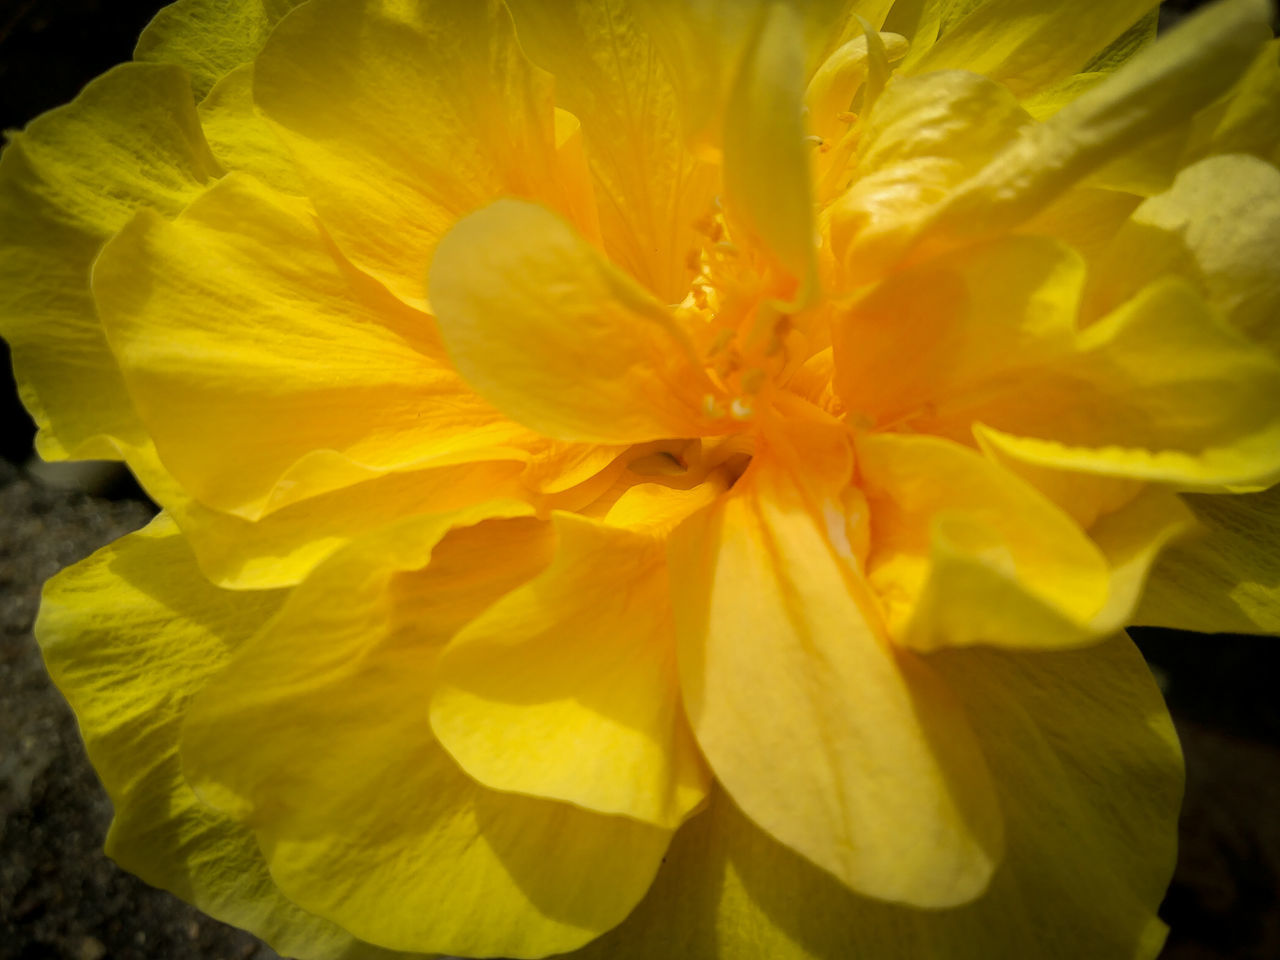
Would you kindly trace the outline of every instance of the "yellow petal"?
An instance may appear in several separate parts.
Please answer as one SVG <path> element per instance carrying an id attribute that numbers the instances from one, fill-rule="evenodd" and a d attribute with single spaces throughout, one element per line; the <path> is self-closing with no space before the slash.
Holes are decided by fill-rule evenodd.
<path id="1" fill-rule="evenodd" d="M 1190 538 L 1166 553 L 1152 573 L 1134 623 L 1211 632 L 1280 634 L 1280 563 L 1275 546 L 1280 540 L 1280 486 L 1263 492 L 1244 495 L 1189 495 L 1183 498 L 1202 526 L 1199 536 Z"/>
<path id="2" fill-rule="evenodd" d="M 1280 476 L 1280 363 L 1214 316 L 1185 281 L 1170 277 L 1151 286 L 1109 316 L 1081 332 L 1076 351 L 1024 378 L 1025 389 L 973 411 L 977 434 L 1012 457 L 1043 466 L 1212 489 L 1239 484 L 1268 484 Z"/>
<path id="3" fill-rule="evenodd" d="M 178 0 L 162 8 L 143 31 L 134 51 L 135 60 L 175 64 L 183 67 L 189 73 L 196 96 L 201 99 L 218 81 L 240 65 L 251 62 L 261 49 L 274 25 L 303 0 Z"/>
<path id="4" fill-rule="evenodd" d="M 400 519 L 428 513 L 452 510 L 494 499 L 523 499 L 529 495 L 520 479 L 524 465 L 518 461 L 493 461 L 385 474 L 285 506 L 255 520 L 213 510 L 194 500 L 158 493 L 187 538 L 205 576 L 221 586 L 236 589 L 260 589 L 295 585 L 329 555 L 358 537 Z"/>
<path id="5" fill-rule="evenodd" d="M 1035 0 L 992 0 L 978 5 L 950 29 L 912 67 L 917 72 L 960 68 L 984 74 L 1006 85 L 1022 98 L 1081 71 L 1092 58 L 1124 33 L 1151 9 L 1151 0 L 1087 0 L 1071 4 L 1045 3 Z"/>
<path id="6" fill-rule="evenodd" d="M 228 169 L 249 173 L 276 189 L 284 192 L 302 195 L 305 191 L 291 157 L 276 131 L 262 115 L 253 102 L 253 64 L 244 64 L 224 76 L 198 106 L 200 122 L 211 151 L 221 164 Z"/>
<path id="7" fill-rule="evenodd" d="M 1108 599 L 1108 567 L 1104 557 L 1069 516 L 1020 479 L 965 447 L 936 437 L 881 435 L 861 437 L 858 444 L 858 469 L 869 503 L 873 536 L 867 568 L 869 580 L 883 598 L 895 642 L 923 651 L 978 643 L 1039 647 L 1074 644 L 1097 638 L 1090 624 Z"/>
<path id="8" fill-rule="evenodd" d="M 803 303 L 816 281 L 816 245 L 808 151 L 802 110 L 805 90 L 804 59 L 800 13 L 781 3 L 771 5 L 759 25 L 740 67 L 728 101 L 724 134 L 724 181 L 729 214 L 742 218 L 748 229 L 799 285 L 792 298 Z"/>
<path id="9" fill-rule="evenodd" d="M 421 306 L 426 296 L 425 278 L 437 242 L 456 220 L 500 194 L 558 200 L 551 79 L 528 65 L 519 49 L 507 13 L 497 0 L 403 4 L 317 0 L 300 7 L 275 30 L 254 67 L 254 97 L 293 154 L 301 177 L 327 228 L 346 255 L 408 302 Z"/>
<path id="10" fill-rule="evenodd" d="M 975 236 L 1013 225 L 1044 205 L 1054 195 L 1107 160 L 1141 144 L 1190 115 L 1230 87 L 1269 36 L 1269 0 L 1226 0 L 1208 7 L 1131 60 L 1106 82 L 1088 91 L 1043 124 L 1033 128 L 951 198 L 933 226 L 945 234 Z M 1075 7 L 1047 6 L 1027 0 L 1006 0 L 1030 11 L 1061 11 L 1074 19 Z M 983 5 L 980 14 L 1004 5 L 1003 1 Z M 1095 6 L 1120 9 L 1122 5 L 1101 1 Z M 1068 36 L 1089 36 L 1069 29 Z M 1140 2 L 1131 22 L 1146 3 Z"/>
<path id="11" fill-rule="evenodd" d="M 714 792 L 710 807 L 679 830 L 651 893 L 622 925 L 582 951 L 570 955 L 571 960 L 648 960 L 658 956 L 687 960 L 844 960 L 851 957 L 912 957 L 966 960 L 1024 957 L 1048 960 L 1154 960 L 1166 934 L 1155 914 L 1172 871 L 1182 773 L 1178 743 L 1158 693 L 1137 650 L 1123 637 L 1080 652 L 1023 653 L 965 650 L 934 659 L 979 729 L 1007 823 L 1007 851 L 986 895 L 972 903 L 945 911 L 925 911 L 859 897 L 776 841 L 739 812 L 723 792 Z"/>
<path id="12" fill-rule="evenodd" d="M 395 469 L 518 456 L 508 445 L 528 435 L 476 397 L 446 365 L 430 317 L 405 305 L 340 258 L 318 229 L 308 202 L 274 192 L 244 175 L 230 174 L 170 223 L 144 211 L 105 248 L 94 269 L 94 296 L 134 400 L 165 465 L 192 495 L 206 505 L 254 519 L 266 511 Z"/>
<path id="13" fill-rule="evenodd" d="M 824 185 L 824 199 L 849 186 L 828 212 L 833 252 L 858 281 L 872 276 L 849 250 L 866 246 L 865 237 L 891 232 L 913 222 L 949 193 L 978 172 L 1013 141 L 1031 119 L 1008 90 L 992 80 L 967 71 L 949 70 L 898 78 L 886 88 L 859 138 L 856 165 L 850 172 L 833 167 Z"/>
<path id="14" fill-rule="evenodd" d="M 1070 348 L 1086 268 L 1078 255 L 1055 241 L 1038 237 L 1013 237 L 939 257 L 889 278 L 839 318 L 833 335 L 836 366 L 834 383 L 846 409 L 881 429 L 901 428 L 946 435 L 963 442 L 969 439 L 972 418 L 966 415 L 974 402 L 987 398 L 994 384 L 1007 383 L 1021 395 L 1033 378 L 1023 371 L 1041 366 Z"/>
<path id="15" fill-rule="evenodd" d="M 1195 528 L 1195 518 L 1176 495 L 1164 488 L 1150 486 L 1123 507 L 1099 519 L 1090 529 L 1090 535 L 1107 560 L 1110 571 L 1110 586 L 1107 603 L 1092 621 L 1095 632 L 1114 631 L 1135 622 L 1135 613 L 1157 560 L 1168 545 L 1177 541 Z"/>
<path id="16" fill-rule="evenodd" d="M 872 597 L 858 570 L 847 527 L 855 523 L 840 503 L 851 467 L 847 448 L 816 458 L 807 437 L 805 445 L 805 470 L 775 459 L 780 450 L 757 454 L 747 474 L 716 505 L 679 526 L 670 539 L 672 586 L 681 679 L 689 721 L 717 779 L 754 822 L 852 889 L 882 899 L 929 907 L 954 906 L 981 895 L 1001 854 L 1001 823 L 984 762 L 961 709 L 923 660 L 889 647 Z"/>
<path id="17" fill-rule="evenodd" d="M 461 631 L 440 659 L 438 686 L 431 701 L 431 724 L 439 740 L 466 771 L 489 788 L 570 802 L 595 812 L 619 814 L 673 830 L 705 797 L 710 780 L 684 717 L 676 672 L 664 542 L 563 513 L 554 516 L 559 543 L 556 559 L 543 574 L 509 594 Z"/>
<path id="18" fill-rule="evenodd" d="M 545 208 L 514 200 L 501 200 L 461 221 L 440 245 L 431 271 L 432 302 L 451 361 L 470 385 L 512 419 L 558 440 L 608 444 L 697 435 L 704 431 L 703 399 L 715 390 L 698 363 L 691 341 L 663 306 L 604 259 L 569 226 Z"/>
<path id="19" fill-rule="evenodd" d="M 1041 124 L 1031 126 L 968 180 L 919 210 L 842 239 L 834 251 L 856 283 L 874 279 L 905 258 L 919 259 L 931 252 L 1003 233 L 1028 219 L 1097 168 L 1171 129 L 1230 88 L 1269 37 L 1269 0 L 1226 0 L 1203 10 Z M 1022 0 L 1008 0 L 1031 11 L 1068 8 L 1047 7 Z M 993 3 L 979 8 L 974 15 L 986 16 L 982 11 L 1005 5 Z"/>
<path id="20" fill-rule="evenodd" d="M 877 428 L 929 433 L 972 444 L 974 436 L 999 438 L 999 449 L 1018 459 L 1060 469 L 1200 486 L 1265 482 L 1280 465 L 1280 365 L 1216 317 L 1184 280 L 1166 276 L 1104 319 L 1076 331 L 1084 268 L 1079 256 L 1047 239 L 1014 236 L 948 253 L 896 274 L 855 303 L 835 329 L 836 385 L 846 410 Z"/>
<path id="21" fill-rule="evenodd" d="M 201 136 L 187 79 L 179 67 L 126 63 L 90 83 L 73 103 L 43 115 L 10 140 L 0 160 L 0 332 L 11 346 L 22 399 L 40 427 L 37 448 L 45 459 L 118 457 L 106 438 L 118 437 L 140 442 L 144 436 L 100 327 L 90 295 L 88 272 L 102 244 L 142 205 L 172 217 L 222 171 Z"/>
<path id="22" fill-rule="evenodd" d="M 884 31 L 903 36 L 909 44 L 906 56 L 899 68 L 905 73 L 910 73 L 913 65 L 923 58 L 936 42 L 943 17 L 944 9 L 948 5 L 947 0 L 896 0 L 888 12 L 883 24 Z"/>
<path id="23" fill-rule="evenodd" d="M 466 776 L 434 740 L 426 715 L 439 650 L 459 627 L 540 569 L 547 555 L 543 525 L 531 519 L 498 519 L 476 526 L 484 512 L 465 511 L 399 525 L 337 553 L 293 592 L 281 612 L 198 697 L 184 730 L 183 766 L 201 796 L 252 825 L 276 880 L 292 901 L 388 948 L 486 956 L 540 956 L 576 948 L 621 920 L 648 887 L 671 834 L 626 818 L 601 816 L 565 804 L 492 792 Z"/>
<path id="24" fill-rule="evenodd" d="M 1162 274 L 1176 272 L 1199 284 L 1209 303 L 1235 326 L 1280 356 L 1280 270 L 1276 266 L 1275 252 L 1280 246 L 1280 171 L 1267 162 L 1245 155 L 1212 156 L 1181 171 L 1169 191 L 1144 201 L 1112 241 L 1100 260 L 1099 275 L 1091 281 L 1090 308 L 1098 312 L 1110 309 Z"/>
<path id="25" fill-rule="evenodd" d="M 1206 143 L 1196 145 L 1192 148 L 1219 154 L 1247 153 L 1276 162 L 1277 147 L 1280 143 L 1280 39 L 1275 39 L 1263 47 L 1247 72 L 1232 90 L 1221 114 Z"/>
<path id="26" fill-rule="evenodd" d="M 603 5 L 593 0 L 513 0 L 509 5 L 523 47 L 534 62 L 555 74 L 556 101 L 580 120 L 597 202 L 604 248 L 613 261 L 665 303 L 678 303 L 687 294 L 692 272 L 685 260 L 700 242 L 694 223 L 709 207 L 716 189 L 712 166 L 697 159 L 686 145 L 680 118 L 691 106 L 672 78 L 672 63 L 655 44 L 671 37 L 655 36 L 638 20 L 660 14 L 643 5 L 616 2 Z"/>
<path id="27" fill-rule="evenodd" d="M 232 653 L 280 606 L 279 592 L 235 592 L 220 590 L 205 582 L 170 518 L 162 515 L 144 530 L 126 537 L 57 575 L 46 585 L 36 630 L 50 673 L 75 710 L 91 761 L 111 797 L 115 816 L 106 842 L 111 858 L 149 883 L 169 890 L 218 919 L 249 929 L 284 953 L 333 960 L 388 956 L 361 944 L 335 925 L 307 913 L 284 897 L 273 882 L 251 831 L 200 803 L 180 773 L 178 754 L 179 729 L 191 698 L 228 661 Z"/>

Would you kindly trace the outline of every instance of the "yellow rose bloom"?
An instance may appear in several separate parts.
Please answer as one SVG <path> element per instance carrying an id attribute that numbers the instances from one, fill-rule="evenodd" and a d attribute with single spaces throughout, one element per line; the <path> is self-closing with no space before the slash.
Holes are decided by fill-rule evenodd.
<path id="1" fill-rule="evenodd" d="M 163 509 L 154 522 L 56 576 L 46 587 L 36 634 L 116 808 L 106 850 L 130 871 L 306 960 L 438 955 L 683 960 L 1153 958 L 1165 937 L 1155 913 L 1172 871 L 1183 767 L 1171 720 L 1125 625 L 1280 633 L 1280 75 L 1268 0 L 1223 0 L 1156 42 L 1152 0 L 180 0 L 160 11 L 126 63 L 11 138 L 0 160 L 0 321 L 45 458 L 122 458 Z"/>

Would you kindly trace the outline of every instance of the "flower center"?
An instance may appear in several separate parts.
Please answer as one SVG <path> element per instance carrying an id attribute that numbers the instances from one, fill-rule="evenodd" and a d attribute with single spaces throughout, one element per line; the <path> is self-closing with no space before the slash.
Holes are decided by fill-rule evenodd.
<path id="1" fill-rule="evenodd" d="M 729 400 L 707 394 L 706 413 L 745 422 L 751 420 L 789 370 L 807 357 L 805 337 L 796 329 L 790 316 L 779 308 L 780 297 L 785 296 L 763 258 L 744 244 L 735 243 L 725 216 L 718 203 L 695 223 L 702 241 L 688 255 L 688 266 L 696 273 L 685 298 L 674 311 L 689 333 L 711 379 Z"/>

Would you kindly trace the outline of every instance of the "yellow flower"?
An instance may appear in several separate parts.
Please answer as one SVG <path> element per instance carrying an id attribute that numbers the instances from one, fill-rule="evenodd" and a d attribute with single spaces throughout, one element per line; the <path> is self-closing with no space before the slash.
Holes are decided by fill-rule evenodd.
<path id="1" fill-rule="evenodd" d="M 126 868 L 301 958 L 364 958 L 432 954 L 638 958 L 1153 958 L 1165 936 L 1155 912 L 1172 868 L 1182 763 L 1170 721 L 1125 624 L 1279 633 L 1280 325 L 1280 69 L 1267 0 L 1226 0 L 1154 44 L 1151 0 L 887 0 L 708 3 L 659 0 L 181 0 L 160 12 L 127 63 L 12 138 L 0 161 L 0 318 L 46 458 L 121 457 L 164 509 L 155 521 L 50 581 L 36 631 L 117 810 L 106 847 Z"/>

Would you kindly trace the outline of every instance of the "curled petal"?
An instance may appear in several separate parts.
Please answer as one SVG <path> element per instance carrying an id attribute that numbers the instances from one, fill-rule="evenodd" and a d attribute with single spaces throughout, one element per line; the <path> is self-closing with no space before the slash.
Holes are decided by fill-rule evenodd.
<path id="1" fill-rule="evenodd" d="M 698 435 L 708 427 L 703 400 L 717 392 L 697 361 L 691 341 L 666 308 L 609 263 L 565 222 L 543 207 L 504 199 L 466 218 L 448 235 L 437 253 L 431 273 L 432 300 L 450 360 L 476 391 L 516 420 L 556 440 L 616 444 Z"/>

